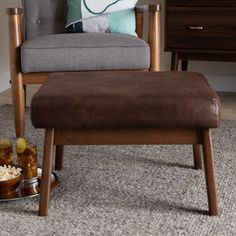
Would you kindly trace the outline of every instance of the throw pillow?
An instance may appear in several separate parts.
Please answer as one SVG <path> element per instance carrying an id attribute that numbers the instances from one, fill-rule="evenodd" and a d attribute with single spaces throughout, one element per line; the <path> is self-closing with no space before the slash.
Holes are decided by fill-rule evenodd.
<path id="1" fill-rule="evenodd" d="M 111 32 L 127 34 L 136 35 L 135 30 L 136 26 L 135 17 L 135 13 L 134 8 L 137 0 L 99 0 L 101 1 L 93 0 L 68 0 L 68 16 L 66 28 L 66 32 L 70 33 L 91 32 Z"/>

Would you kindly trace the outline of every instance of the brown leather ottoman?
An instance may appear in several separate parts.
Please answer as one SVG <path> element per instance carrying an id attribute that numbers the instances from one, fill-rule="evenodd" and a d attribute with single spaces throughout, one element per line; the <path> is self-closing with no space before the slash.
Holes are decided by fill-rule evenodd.
<path id="1" fill-rule="evenodd" d="M 105 144 L 109 145 L 114 144 L 120 145 L 125 144 L 193 144 L 194 163 L 195 169 L 201 169 L 201 147 L 203 147 L 203 153 L 210 215 L 218 215 L 217 199 L 210 129 L 220 127 L 220 103 L 217 95 L 211 88 L 203 75 L 196 73 L 180 72 L 80 72 L 78 73 L 59 73 L 51 75 L 48 80 L 33 97 L 31 107 L 31 117 L 33 125 L 37 128 L 46 128 L 43 164 L 43 172 L 40 198 L 39 215 L 44 216 L 48 214 L 48 206 L 50 191 L 50 174 L 52 167 L 52 161 L 53 145 L 56 145 L 56 169 L 62 169 L 63 145 L 80 145 L 89 144 L 94 145 Z"/>

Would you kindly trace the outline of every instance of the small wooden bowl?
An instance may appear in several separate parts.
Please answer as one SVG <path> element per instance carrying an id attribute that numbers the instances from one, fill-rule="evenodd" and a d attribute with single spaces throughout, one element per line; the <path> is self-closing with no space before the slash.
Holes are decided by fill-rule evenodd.
<path id="1" fill-rule="evenodd" d="M 18 177 L 8 180 L 4 181 L 0 181 L 0 197 L 5 197 L 6 195 L 6 197 L 10 195 L 14 195 L 14 194 L 19 186 L 22 180 L 23 176 L 22 172 Z"/>

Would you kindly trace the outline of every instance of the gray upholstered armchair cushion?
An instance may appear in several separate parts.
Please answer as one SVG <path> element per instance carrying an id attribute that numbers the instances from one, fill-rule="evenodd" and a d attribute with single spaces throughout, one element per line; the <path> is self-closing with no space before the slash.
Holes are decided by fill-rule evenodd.
<path id="1" fill-rule="evenodd" d="M 31 72 L 46 72 L 69 71 L 92 70 L 132 69 L 148 69 L 150 65 L 150 52 L 149 45 L 142 40 L 131 36 L 119 34 L 63 34 L 66 21 L 67 9 L 67 0 L 23 0 L 25 40 L 21 48 L 21 65 L 22 71 L 26 73 Z"/>
<path id="2" fill-rule="evenodd" d="M 91 33 L 83 33 L 79 34 L 58 34 L 39 36 L 25 41 L 22 46 L 21 53 L 22 70 L 24 73 L 33 72 L 43 72 L 66 71 L 97 70 L 129 69 L 148 69 L 150 65 L 150 50 L 148 44 L 144 41 L 138 38 L 132 36 L 119 34 Z"/>

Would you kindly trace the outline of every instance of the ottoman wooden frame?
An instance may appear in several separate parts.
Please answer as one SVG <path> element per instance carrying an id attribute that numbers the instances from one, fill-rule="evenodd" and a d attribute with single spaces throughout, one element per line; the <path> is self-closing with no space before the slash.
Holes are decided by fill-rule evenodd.
<path id="1" fill-rule="evenodd" d="M 53 150 L 54 145 L 57 145 L 61 150 L 56 157 L 56 164 L 58 169 L 62 169 L 63 155 L 63 145 L 112 145 L 153 144 L 195 144 L 203 147 L 203 155 L 207 188 L 209 209 L 209 214 L 215 216 L 219 214 L 217 199 L 214 164 L 210 129 L 140 129 L 100 130 L 68 130 L 46 129 L 45 138 L 45 143 L 43 165 L 43 172 L 41 190 L 40 196 L 39 215 L 45 217 L 48 213 L 48 207 L 50 195 L 50 182 L 52 166 Z M 201 158 L 200 153 L 194 154 L 194 165 L 196 169 L 201 169 Z"/>
<path id="2" fill-rule="evenodd" d="M 42 180 L 40 197 L 39 216 L 46 216 L 48 212 L 48 207 L 50 192 L 50 183 L 54 145 L 57 151 L 55 165 L 56 170 L 61 170 L 63 163 L 63 145 L 129 145 L 188 144 L 193 145 L 194 166 L 196 170 L 202 168 L 201 157 L 202 149 L 203 154 L 210 215 L 218 215 L 217 195 L 211 136 L 210 129 L 220 127 L 220 102 L 218 96 L 212 89 L 203 75 L 197 73 L 183 72 L 122 72 L 110 73 L 102 72 L 96 73 L 92 72 L 88 73 L 59 73 L 50 76 L 48 80 L 33 97 L 31 105 L 31 119 L 34 126 L 46 130 L 45 139 Z"/>

